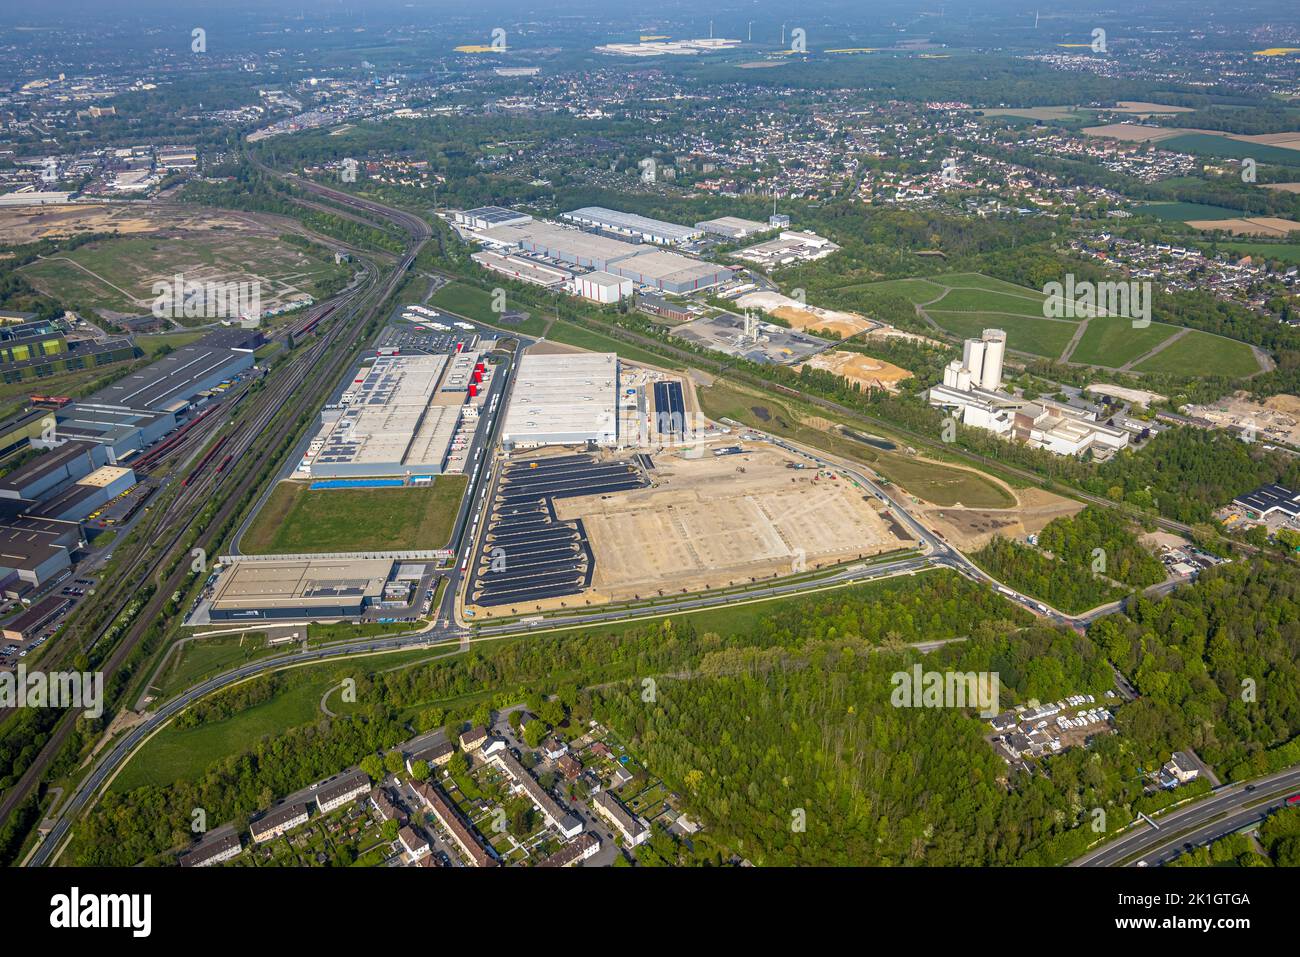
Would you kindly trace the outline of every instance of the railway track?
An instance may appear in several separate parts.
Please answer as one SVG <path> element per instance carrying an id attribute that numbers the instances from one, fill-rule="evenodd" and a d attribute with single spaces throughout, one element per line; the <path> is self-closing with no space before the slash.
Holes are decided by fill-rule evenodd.
<path id="1" fill-rule="evenodd" d="M 221 501 L 194 545 L 208 550 L 219 544 L 218 534 L 261 484 L 264 459 L 297 430 L 297 420 L 304 411 L 317 406 L 353 355 L 356 335 L 392 294 L 432 233 L 428 224 L 414 215 L 394 210 L 388 218 L 409 234 L 408 249 L 385 281 L 379 282 L 376 274 L 347 294 L 347 306 L 338 306 L 335 321 L 258 395 L 254 411 L 224 441 L 226 451 L 219 465 L 186 485 L 166 507 L 154 513 L 140 531 L 140 550 L 127 565 L 130 570 L 119 586 L 95 604 L 113 606 L 113 610 L 95 629 L 84 649 L 92 652 L 146 586 L 155 585 L 154 591 L 99 666 L 108 688 L 190 571 L 176 548 L 209 502 Z M 66 711 L 57 721 L 37 757 L 0 801 L 0 821 L 6 820 L 34 790 L 75 729 L 75 716 Z M 311 190 L 336 202 L 384 215 L 387 208 L 323 187 Z M 173 571 L 163 579 L 162 571 L 174 564 Z M 159 533 L 161 540 L 150 540 L 150 531 Z M 313 376 L 312 388 L 301 388 Z"/>

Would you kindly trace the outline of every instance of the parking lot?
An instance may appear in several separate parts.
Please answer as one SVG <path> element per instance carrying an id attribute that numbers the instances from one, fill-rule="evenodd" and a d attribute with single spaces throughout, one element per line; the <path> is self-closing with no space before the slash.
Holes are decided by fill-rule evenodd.
<path id="1" fill-rule="evenodd" d="M 553 502 L 559 498 L 613 493 L 647 486 L 648 481 L 637 464 L 624 460 L 600 461 L 597 456 L 580 454 L 540 458 L 521 457 L 505 465 L 494 497 L 486 532 L 472 571 L 468 602 L 483 607 L 518 605 L 582 593 L 590 587 L 595 565 L 581 519 L 562 521 L 557 518 Z"/>

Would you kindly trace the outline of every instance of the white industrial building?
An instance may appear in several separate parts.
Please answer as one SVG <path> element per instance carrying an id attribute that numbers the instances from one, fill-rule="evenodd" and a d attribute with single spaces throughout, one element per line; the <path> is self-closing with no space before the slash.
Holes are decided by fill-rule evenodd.
<path id="1" fill-rule="evenodd" d="M 457 427 L 477 392 L 480 352 L 463 351 L 454 355 L 412 356 L 380 355 L 356 371 L 337 400 L 321 411 L 321 426 L 298 467 L 298 472 L 316 478 L 343 478 L 365 476 L 416 476 L 442 473 Z"/>
<path id="2" fill-rule="evenodd" d="M 549 288 L 563 284 L 573 279 L 573 274 L 566 270 L 516 256 L 504 255 L 491 251 L 483 250 L 472 254 L 471 258 L 483 267 L 517 280 Z"/>
<path id="3" fill-rule="evenodd" d="M 578 277 L 574 281 L 575 291 L 583 297 L 601 303 L 616 303 L 633 294 L 633 280 L 604 271 L 595 271 Z"/>
<path id="4" fill-rule="evenodd" d="M 1127 446 L 1130 436 L 1126 430 L 1097 421 L 1093 413 L 1047 399 L 1027 400 L 1001 391 L 1007 335 L 1002 330 L 988 329 L 980 339 L 965 340 L 962 359 L 953 361 L 945 368 L 943 384 L 929 389 L 929 401 L 932 406 L 948 410 L 966 426 L 978 428 L 1062 455 L 1079 455 L 1091 448 L 1094 455 L 1104 458 Z"/>
<path id="5" fill-rule="evenodd" d="M 972 388 L 978 388 L 988 392 L 995 392 L 1001 387 L 1006 345 L 1006 333 L 997 329 L 985 329 L 981 338 L 965 340 L 962 360 L 953 360 L 944 370 L 944 385 L 962 391 Z"/>
<path id="6" fill-rule="evenodd" d="M 521 225 L 532 222 L 533 216 L 502 207 L 487 206 L 464 211 L 456 212 L 454 216 L 457 223 L 475 229 L 482 230 L 500 226 Z"/>
<path id="7" fill-rule="evenodd" d="M 730 216 L 726 216 L 695 223 L 695 228 L 703 232 L 731 239 L 743 239 L 755 234 L 770 231 L 772 227 L 761 222 Z"/>
<path id="8" fill-rule="evenodd" d="M 699 237 L 703 232 L 698 228 L 688 227 L 630 213 L 599 207 L 584 207 L 562 214 L 562 218 L 575 223 L 638 239 L 643 241 L 665 245 L 683 244 Z"/>
<path id="9" fill-rule="evenodd" d="M 572 445 L 592 443 L 601 446 L 617 445 L 617 407 L 619 380 L 618 357 L 613 353 L 586 353 L 542 354 L 525 353 L 520 361 L 502 432 L 502 442 L 506 448 L 533 448 L 546 445 Z"/>

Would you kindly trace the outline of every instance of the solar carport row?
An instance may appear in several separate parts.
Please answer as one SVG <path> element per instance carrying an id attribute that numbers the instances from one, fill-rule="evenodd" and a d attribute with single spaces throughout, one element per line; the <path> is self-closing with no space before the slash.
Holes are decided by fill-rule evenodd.
<path id="1" fill-rule="evenodd" d="M 506 466 L 489 514 L 487 529 L 473 569 L 470 598 L 473 603 L 486 607 L 519 604 L 580 593 L 590 587 L 595 563 L 581 521 L 561 522 L 555 515 L 553 501 L 558 498 L 607 493 L 645 486 L 646 480 L 636 466 L 627 462 L 602 463 L 588 455 L 573 455 L 513 463 Z"/>
<path id="2" fill-rule="evenodd" d="M 656 414 L 656 429 L 658 433 L 680 439 L 684 438 L 685 428 L 685 412 L 683 392 L 680 382 L 673 381 L 669 382 L 655 382 L 654 387 Z"/>

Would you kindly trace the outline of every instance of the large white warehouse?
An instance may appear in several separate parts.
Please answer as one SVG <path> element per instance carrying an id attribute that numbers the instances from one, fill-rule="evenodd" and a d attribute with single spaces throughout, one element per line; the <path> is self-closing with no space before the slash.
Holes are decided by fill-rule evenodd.
<path id="1" fill-rule="evenodd" d="M 519 364 L 503 428 L 502 441 L 506 448 L 531 448 L 547 445 L 576 445 L 591 442 L 601 446 L 617 445 L 617 405 L 619 381 L 618 357 L 613 353 L 525 354 Z"/>

